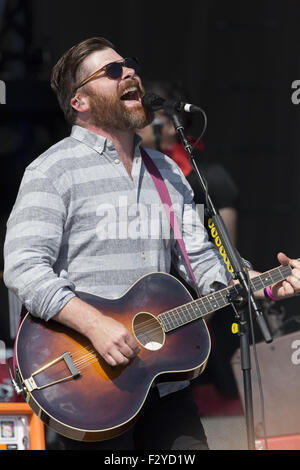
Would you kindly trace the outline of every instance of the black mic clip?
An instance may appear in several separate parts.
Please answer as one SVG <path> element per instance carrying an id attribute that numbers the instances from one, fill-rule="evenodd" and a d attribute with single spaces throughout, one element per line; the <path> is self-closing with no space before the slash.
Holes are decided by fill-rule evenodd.
<path id="1" fill-rule="evenodd" d="M 146 93 L 142 100 L 142 104 L 148 109 L 152 111 L 157 111 L 163 108 L 167 114 L 171 115 L 175 112 L 197 113 L 201 113 L 203 112 L 201 108 L 194 105 L 180 101 L 173 100 L 169 99 L 165 99 L 153 93 Z"/>

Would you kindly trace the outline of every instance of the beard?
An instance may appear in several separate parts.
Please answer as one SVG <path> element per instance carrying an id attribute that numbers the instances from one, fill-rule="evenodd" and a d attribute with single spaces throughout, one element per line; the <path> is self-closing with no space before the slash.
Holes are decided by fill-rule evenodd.
<path id="1" fill-rule="evenodd" d="M 105 129 L 129 130 L 137 129 L 141 129 L 151 123 L 154 118 L 154 113 L 144 108 L 141 103 L 134 106 L 127 107 L 121 98 L 122 92 L 127 88 L 131 86 L 137 86 L 141 97 L 146 93 L 136 80 L 127 80 L 125 84 L 119 89 L 117 94 L 112 96 L 107 96 L 90 90 L 86 91 L 90 99 L 90 114 L 92 123 L 96 126 Z"/>

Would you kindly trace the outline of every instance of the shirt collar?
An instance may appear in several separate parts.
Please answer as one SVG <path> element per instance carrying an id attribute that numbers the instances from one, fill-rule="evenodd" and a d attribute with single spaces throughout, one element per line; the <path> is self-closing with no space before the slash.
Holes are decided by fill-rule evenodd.
<path id="1" fill-rule="evenodd" d="M 87 129 L 77 125 L 73 125 L 72 128 L 71 133 L 71 137 L 81 142 L 100 153 L 102 153 L 104 149 L 105 146 L 106 138 Z"/>
<path id="2" fill-rule="evenodd" d="M 85 128 L 77 125 L 72 125 L 71 136 L 75 139 L 81 142 L 100 153 L 102 153 L 106 147 L 108 139 Z M 135 150 L 142 142 L 142 137 L 135 133 L 135 141 L 134 139 L 135 146 Z"/>

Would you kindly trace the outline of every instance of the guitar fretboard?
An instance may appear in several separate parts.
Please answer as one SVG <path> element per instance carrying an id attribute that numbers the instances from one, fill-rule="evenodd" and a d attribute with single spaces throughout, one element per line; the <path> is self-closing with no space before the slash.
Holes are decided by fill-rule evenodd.
<path id="1" fill-rule="evenodd" d="M 241 293 L 241 286 L 237 283 L 236 285 L 225 288 L 180 306 L 158 315 L 165 332 L 171 331 L 186 324 L 203 317 L 213 312 L 230 304 L 230 298 Z M 257 291 L 284 279 L 290 275 L 292 268 L 288 265 L 281 265 L 251 279 L 250 284 L 253 291 Z"/>

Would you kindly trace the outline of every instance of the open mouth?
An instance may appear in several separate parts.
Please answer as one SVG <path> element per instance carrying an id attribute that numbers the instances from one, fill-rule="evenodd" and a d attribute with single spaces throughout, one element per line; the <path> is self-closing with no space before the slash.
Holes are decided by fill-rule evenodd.
<path id="1" fill-rule="evenodd" d="M 136 102 L 136 101 L 140 102 L 140 96 L 139 89 L 135 86 L 134 86 L 126 89 L 125 89 L 120 98 L 123 101 L 132 101 Z"/>

